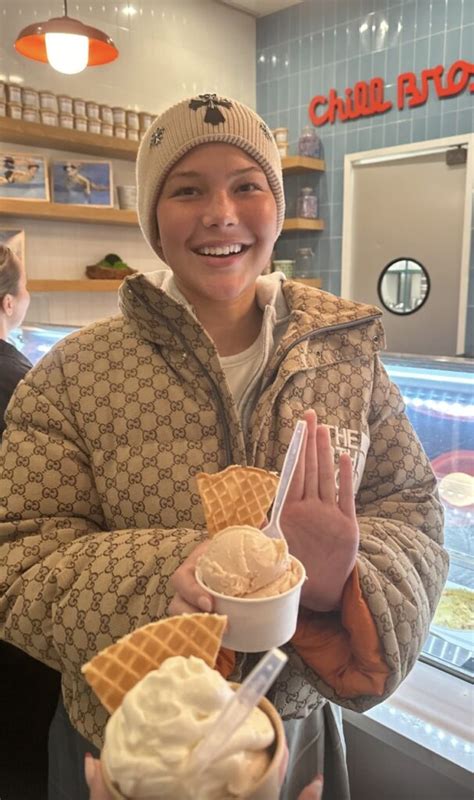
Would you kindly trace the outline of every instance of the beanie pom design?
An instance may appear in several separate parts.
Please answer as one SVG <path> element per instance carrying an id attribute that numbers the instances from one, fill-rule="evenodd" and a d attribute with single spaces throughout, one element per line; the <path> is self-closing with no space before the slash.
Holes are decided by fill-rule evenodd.
<path id="1" fill-rule="evenodd" d="M 208 93 L 199 95 L 197 99 L 192 99 L 189 103 L 189 108 L 196 111 L 201 107 L 206 106 L 206 112 L 204 118 L 204 122 L 209 124 L 216 125 L 225 122 L 225 118 L 219 108 L 221 106 L 228 109 L 232 107 L 232 103 L 230 101 L 223 98 L 218 98 L 216 94 L 211 94 Z"/>

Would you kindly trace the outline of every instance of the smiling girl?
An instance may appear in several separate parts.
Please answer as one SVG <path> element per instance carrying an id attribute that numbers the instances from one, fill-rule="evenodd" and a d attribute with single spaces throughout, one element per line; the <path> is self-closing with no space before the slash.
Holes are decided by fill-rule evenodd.
<path id="1" fill-rule="evenodd" d="M 297 632 L 285 648 L 290 659 L 270 694 L 283 718 L 289 746 L 289 767 L 281 797 L 293 800 L 317 773 L 324 773 L 324 799 L 349 800 L 339 705 L 362 711 L 386 698 L 414 666 L 447 575 L 447 557 L 442 545 L 442 514 L 430 465 L 407 419 L 400 394 L 388 378 L 378 355 L 384 340 L 379 308 L 350 302 L 275 274 L 262 276 L 282 227 L 285 209 L 280 155 L 265 121 L 241 103 L 209 94 L 177 103 L 156 118 L 141 142 L 137 163 L 138 215 L 144 237 L 168 268 L 127 278 L 120 289 L 121 315 L 86 327 L 61 342 L 28 374 L 8 412 L 3 459 L 2 495 L 8 499 L 0 511 L 0 635 L 61 672 L 64 698 L 51 728 L 51 800 L 88 798 L 81 774 L 83 755 L 101 748 L 106 717 L 79 670 L 98 651 L 137 627 L 169 614 L 213 610 L 212 600 L 195 582 L 194 567 L 206 544 L 205 523 L 195 481 L 197 472 L 215 473 L 233 463 L 280 471 L 296 420 L 306 418 L 309 430 L 280 521 L 291 551 L 304 563 L 308 578 L 303 590 Z M 261 655 L 226 651 L 221 668 L 226 677 L 240 682 Z M 35 487 L 30 497 L 21 489 L 26 483 Z"/>

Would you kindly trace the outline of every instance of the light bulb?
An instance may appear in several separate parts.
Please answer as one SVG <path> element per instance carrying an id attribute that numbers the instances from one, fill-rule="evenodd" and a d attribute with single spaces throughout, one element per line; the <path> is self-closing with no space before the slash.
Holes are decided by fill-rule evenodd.
<path id="1" fill-rule="evenodd" d="M 88 37 L 81 35 L 66 33 L 46 33 L 45 36 L 47 59 L 51 66 L 58 71 L 67 74 L 75 74 L 80 72 L 86 68 L 89 56 L 89 41 Z"/>

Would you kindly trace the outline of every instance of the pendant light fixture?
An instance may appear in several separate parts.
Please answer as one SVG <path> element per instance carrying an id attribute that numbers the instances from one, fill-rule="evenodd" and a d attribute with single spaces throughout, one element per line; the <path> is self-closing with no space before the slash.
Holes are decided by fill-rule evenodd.
<path id="1" fill-rule="evenodd" d="M 35 23 L 24 28 L 19 34 L 14 45 L 17 52 L 29 58 L 49 64 L 58 71 L 67 74 L 75 74 L 82 71 L 88 66 L 94 66 L 104 64 L 115 60 L 118 56 L 118 51 L 111 38 L 101 30 L 85 25 L 81 22 L 68 16 L 67 9 L 67 0 L 63 0 L 64 6 L 64 16 L 53 18 L 45 22 Z"/>

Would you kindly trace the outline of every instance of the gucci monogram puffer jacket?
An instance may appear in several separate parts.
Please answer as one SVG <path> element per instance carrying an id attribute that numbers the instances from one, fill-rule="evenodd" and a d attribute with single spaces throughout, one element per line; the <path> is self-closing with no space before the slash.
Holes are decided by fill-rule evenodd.
<path id="1" fill-rule="evenodd" d="M 135 628 L 165 615 L 171 598 L 170 576 L 205 535 L 203 515 L 194 478 L 198 471 L 216 472 L 235 462 L 279 471 L 297 418 L 308 408 L 315 408 L 319 420 L 331 426 L 335 447 L 352 448 L 357 464 L 357 506 L 361 537 L 357 566 L 362 594 L 374 619 L 388 671 L 384 697 L 394 690 L 416 661 L 447 574 L 447 557 L 442 545 L 442 515 L 431 468 L 406 417 L 399 392 L 389 381 L 377 355 L 384 342 L 379 311 L 287 280 L 282 286 L 291 315 L 285 332 L 264 373 L 261 391 L 245 434 L 212 342 L 188 311 L 141 276 L 133 276 L 121 288 L 122 315 L 86 327 L 61 342 L 27 374 L 9 407 L 0 463 L 0 636 L 62 672 L 65 703 L 74 726 L 100 748 L 107 715 L 81 677 L 80 666 L 106 645 Z M 382 697 L 341 697 L 287 645 L 290 659 L 271 697 L 284 717 L 302 717 L 329 699 L 359 711 L 369 707 Z M 248 669 L 249 663 L 240 655 L 235 677 Z"/>

